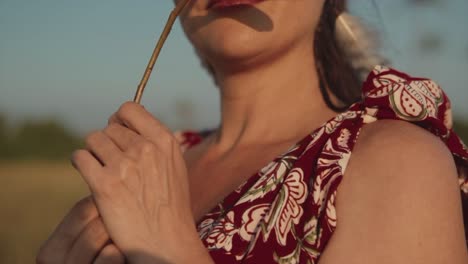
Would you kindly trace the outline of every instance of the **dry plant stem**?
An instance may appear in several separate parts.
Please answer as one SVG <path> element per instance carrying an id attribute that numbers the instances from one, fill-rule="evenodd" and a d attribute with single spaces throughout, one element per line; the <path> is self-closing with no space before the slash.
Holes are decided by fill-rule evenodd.
<path id="1" fill-rule="evenodd" d="M 134 98 L 134 102 L 139 103 L 141 102 L 142 95 L 150 76 L 160 52 L 167 38 L 176 19 L 180 13 L 184 8 L 191 0 L 181 0 L 171 12 L 169 16 L 163 31 L 154 49 L 153 53 L 138 87 Z"/>

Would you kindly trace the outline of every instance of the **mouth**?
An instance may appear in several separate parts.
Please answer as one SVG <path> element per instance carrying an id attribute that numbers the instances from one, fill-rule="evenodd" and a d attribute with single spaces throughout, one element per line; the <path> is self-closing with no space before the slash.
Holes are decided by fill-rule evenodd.
<path id="1" fill-rule="evenodd" d="M 208 9 L 218 9 L 230 7 L 245 5 L 254 5 L 260 2 L 266 1 L 264 0 L 211 0 L 208 5 L 207 8 Z"/>

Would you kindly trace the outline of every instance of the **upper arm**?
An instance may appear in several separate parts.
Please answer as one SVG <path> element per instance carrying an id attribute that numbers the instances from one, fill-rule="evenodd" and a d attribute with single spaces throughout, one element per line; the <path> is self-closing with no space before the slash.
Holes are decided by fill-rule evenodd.
<path id="1" fill-rule="evenodd" d="M 425 264 L 446 263 L 461 264 L 468 263 L 468 256 L 464 236 L 464 231 L 459 188 L 457 181 L 457 173 L 452 156 L 442 142 L 430 133 L 414 125 L 400 121 L 381 121 L 365 125 L 357 142 L 346 171 L 337 192 L 336 204 L 337 214 L 337 227 L 320 260 L 320 264 L 353 263 L 380 263 L 384 264 L 417 263 Z"/>

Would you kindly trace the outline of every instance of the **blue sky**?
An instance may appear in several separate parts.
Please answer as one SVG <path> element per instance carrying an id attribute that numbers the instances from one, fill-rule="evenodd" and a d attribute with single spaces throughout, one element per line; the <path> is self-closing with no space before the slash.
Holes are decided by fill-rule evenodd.
<path id="1" fill-rule="evenodd" d="M 0 0 L 0 112 L 5 113 L 12 122 L 32 118 L 58 118 L 80 133 L 103 127 L 108 117 L 123 101 L 131 100 L 145 66 L 173 3 L 169 0 L 141 0 L 137 1 L 111 0 L 94 1 L 90 0 L 73 1 L 67 0 Z M 431 77 L 441 84 L 452 100 L 456 115 L 468 118 L 468 17 L 465 13 L 468 8 L 468 0 L 441 1 L 433 6 L 411 7 L 404 0 L 378 1 L 376 10 L 369 0 L 351 0 L 354 11 L 362 15 L 382 33 L 384 53 L 390 57 L 395 67 L 415 75 Z M 183 35 L 177 22 L 164 48 L 142 102 L 157 116 L 171 127 L 182 127 L 204 128 L 216 125 L 219 118 L 218 94 L 210 79 L 200 67 L 191 47 Z M 433 52 L 425 53 L 418 48 L 418 39 L 434 31 L 444 39 Z M 190 111 L 193 121 L 188 121 L 184 117 L 193 106 L 194 111 Z"/>

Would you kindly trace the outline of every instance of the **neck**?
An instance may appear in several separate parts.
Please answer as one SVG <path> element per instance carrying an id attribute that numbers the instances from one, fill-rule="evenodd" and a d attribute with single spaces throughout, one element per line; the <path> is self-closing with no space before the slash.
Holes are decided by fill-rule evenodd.
<path id="1" fill-rule="evenodd" d="M 280 142 L 296 141 L 306 135 L 336 114 L 326 106 L 321 94 L 312 46 L 303 45 L 292 48 L 274 60 L 250 68 L 245 66 L 243 71 L 222 68 L 216 72 L 217 79 L 221 94 L 221 123 L 214 139 L 214 147 L 222 152 L 227 152 L 236 148 L 246 146 L 255 146 Z"/>

